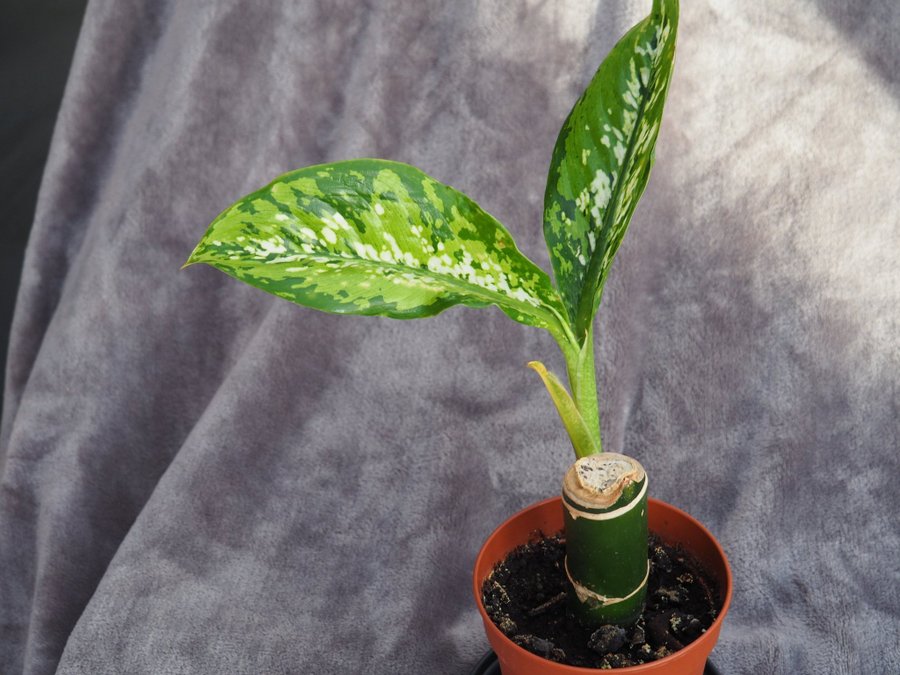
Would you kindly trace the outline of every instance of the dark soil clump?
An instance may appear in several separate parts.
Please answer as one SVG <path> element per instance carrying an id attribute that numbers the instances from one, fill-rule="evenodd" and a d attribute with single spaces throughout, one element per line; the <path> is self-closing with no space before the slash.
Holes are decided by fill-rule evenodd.
<path id="1" fill-rule="evenodd" d="M 707 630 L 716 617 L 721 604 L 715 585 L 696 560 L 679 548 L 670 547 L 651 533 L 649 544 L 650 569 L 646 605 L 638 622 L 631 628 L 604 626 L 594 631 L 581 627 L 567 607 L 568 582 L 564 573 L 565 541 L 561 534 L 537 539 L 516 549 L 497 565 L 482 587 L 482 598 L 486 611 L 498 628 L 519 645 L 545 658 L 573 666 L 600 668 L 626 667 L 660 659 L 690 643 Z"/>

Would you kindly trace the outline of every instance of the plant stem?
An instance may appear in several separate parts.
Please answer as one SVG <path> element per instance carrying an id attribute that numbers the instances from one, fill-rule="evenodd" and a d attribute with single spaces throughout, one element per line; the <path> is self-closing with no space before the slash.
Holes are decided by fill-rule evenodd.
<path id="1" fill-rule="evenodd" d="M 560 343 L 566 361 L 569 383 L 574 401 L 595 443 L 598 453 L 602 451 L 594 355 L 593 328 L 590 327 L 580 348 Z"/>
<path id="2" fill-rule="evenodd" d="M 649 571 L 647 560 L 647 483 L 645 471 L 636 460 L 619 454 L 607 452 L 577 460 L 567 473 L 563 485 L 563 497 L 567 554 L 565 568 L 571 584 L 570 605 L 581 625 L 594 629 L 604 624 L 631 625 L 639 616 L 644 602 Z"/>

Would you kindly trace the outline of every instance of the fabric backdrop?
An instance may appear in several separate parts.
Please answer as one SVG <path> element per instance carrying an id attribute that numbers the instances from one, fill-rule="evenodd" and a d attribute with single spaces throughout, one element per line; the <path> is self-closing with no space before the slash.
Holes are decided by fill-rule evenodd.
<path id="1" fill-rule="evenodd" d="M 540 224 L 545 175 L 558 127 L 606 52 L 649 8 L 649 2 L 221 1 L 94 0 L 89 5 L 46 169 L 12 330 L 0 445 L 0 672 L 7 673 L 466 673 L 487 647 L 470 592 L 470 570 L 479 545 L 496 524 L 522 506 L 556 493 L 572 452 L 547 395 L 525 362 L 536 357 L 563 371 L 549 336 L 514 323 L 496 310 L 455 309 L 419 322 L 328 315 L 290 305 L 202 266 L 178 270 L 212 218 L 232 201 L 293 167 L 368 155 L 405 161 L 470 194 L 511 229 L 525 253 L 549 270 Z M 596 333 L 605 448 L 637 456 L 649 470 L 653 495 L 692 512 L 720 538 L 736 575 L 734 603 L 712 658 L 724 673 L 900 673 L 900 463 L 898 459 L 900 108 L 900 6 L 895 2 L 693 0 L 683 6 L 678 55 L 652 179 L 614 267 Z"/>

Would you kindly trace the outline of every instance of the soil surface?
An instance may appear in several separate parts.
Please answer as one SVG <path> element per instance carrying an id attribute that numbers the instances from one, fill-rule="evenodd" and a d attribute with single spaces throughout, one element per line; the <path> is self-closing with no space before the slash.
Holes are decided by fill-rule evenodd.
<path id="1" fill-rule="evenodd" d="M 692 642 L 713 623 L 721 604 L 715 584 L 692 557 L 681 549 L 670 547 L 651 534 L 649 544 L 650 569 L 646 605 L 638 622 L 631 628 L 604 626 L 594 630 L 582 628 L 568 608 L 567 596 L 570 591 L 564 570 L 565 540 L 561 534 L 550 537 L 542 536 L 516 549 L 497 565 L 482 587 L 482 599 L 487 612 L 497 627 L 519 645 L 545 658 L 574 666 L 604 668 L 632 666 L 662 658 Z"/>

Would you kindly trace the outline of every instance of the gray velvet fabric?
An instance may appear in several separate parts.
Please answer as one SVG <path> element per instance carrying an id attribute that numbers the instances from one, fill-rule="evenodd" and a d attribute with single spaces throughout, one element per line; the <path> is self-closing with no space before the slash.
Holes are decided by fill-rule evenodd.
<path id="1" fill-rule="evenodd" d="M 362 155 L 404 160 L 469 193 L 510 228 L 526 253 L 549 270 L 539 227 L 548 158 L 561 121 L 606 51 L 648 8 L 649 2 L 234 2 L 95 0 L 89 6 L 47 167 L 12 330 L 0 448 L 0 673 L 465 673 L 487 648 L 471 595 L 470 570 L 479 545 L 497 523 L 516 510 L 555 492 L 572 453 L 544 390 L 524 362 L 535 357 L 562 371 L 552 339 L 490 310 L 455 309 L 420 323 L 326 315 L 287 304 L 201 266 L 178 271 L 208 222 L 231 201 L 291 168 Z M 694 0 L 683 6 L 678 58 L 651 183 L 612 271 L 596 334 L 605 447 L 636 455 L 650 471 L 652 494 L 693 513 L 718 536 L 734 567 L 735 600 L 712 658 L 724 673 L 900 673 L 900 505 L 898 448 L 900 113 L 900 11 L 896 2 Z"/>

